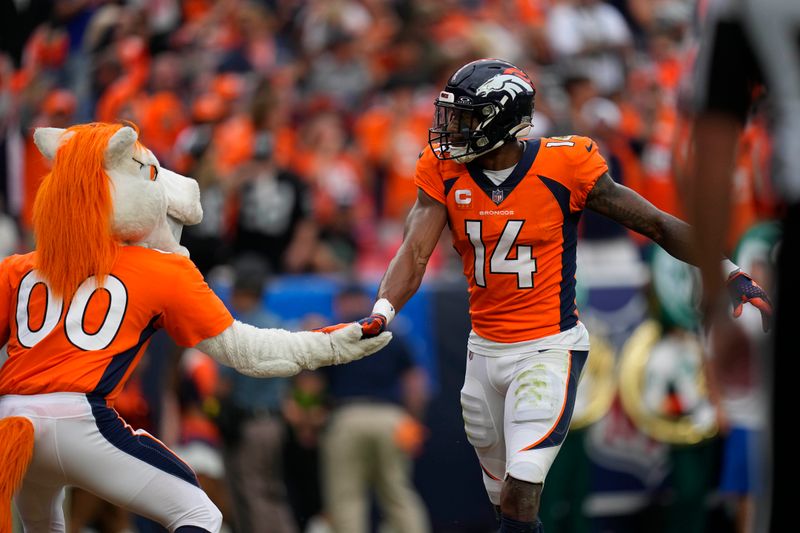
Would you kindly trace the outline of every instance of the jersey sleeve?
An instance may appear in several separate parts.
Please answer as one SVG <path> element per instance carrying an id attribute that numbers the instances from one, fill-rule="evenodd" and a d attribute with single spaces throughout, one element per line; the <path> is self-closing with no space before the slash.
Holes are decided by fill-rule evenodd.
<path id="1" fill-rule="evenodd" d="M 233 317 L 218 296 L 212 291 L 195 265 L 186 257 L 171 254 L 168 260 L 169 266 L 168 285 L 163 292 L 163 313 L 160 324 L 178 345 L 185 347 L 193 347 L 203 340 L 218 335 L 233 323 Z"/>
<path id="2" fill-rule="evenodd" d="M 588 195 L 591 191 L 599 177 L 608 171 L 608 164 L 599 152 L 597 145 L 593 140 L 587 137 L 574 136 L 575 145 L 571 151 L 571 163 L 573 168 L 571 184 L 570 207 L 571 212 L 576 212 L 584 209 Z"/>
<path id="3" fill-rule="evenodd" d="M 415 176 L 414 181 L 416 185 L 437 201 L 443 204 L 446 202 L 444 183 L 438 169 L 438 160 L 430 147 L 426 146 L 421 153 L 416 165 Z"/>

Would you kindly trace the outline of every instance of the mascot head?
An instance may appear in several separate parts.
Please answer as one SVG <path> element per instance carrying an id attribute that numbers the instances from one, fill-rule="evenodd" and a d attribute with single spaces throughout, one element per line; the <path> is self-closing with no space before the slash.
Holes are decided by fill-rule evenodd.
<path id="1" fill-rule="evenodd" d="M 195 180 L 162 168 L 153 153 L 138 142 L 138 132 L 134 127 L 117 124 L 93 123 L 67 128 L 37 128 L 34 133 L 34 140 L 41 153 L 53 162 L 52 171 L 44 177 L 35 201 L 33 221 L 36 238 L 37 267 L 48 280 L 56 293 L 70 296 L 82 281 L 94 274 L 101 279 L 110 272 L 120 245 L 136 245 L 187 255 L 188 251 L 178 243 L 182 227 L 200 222 L 202 215 L 199 188 Z"/>

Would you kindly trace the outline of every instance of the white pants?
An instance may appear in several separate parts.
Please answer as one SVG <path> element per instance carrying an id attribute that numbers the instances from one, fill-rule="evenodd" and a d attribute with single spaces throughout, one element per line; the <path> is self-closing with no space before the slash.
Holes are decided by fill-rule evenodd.
<path id="1" fill-rule="evenodd" d="M 543 483 L 546 476 L 567 434 L 572 415 L 579 379 L 589 352 L 563 349 L 550 349 L 532 353 L 494 357 L 488 357 L 468 352 L 465 381 L 461 394 L 462 412 L 468 439 L 476 451 L 482 471 L 484 483 L 491 502 L 495 505 L 500 505 L 500 492 L 506 475 L 532 483 Z"/>
<path id="2" fill-rule="evenodd" d="M 106 406 L 103 400 L 89 400 L 86 395 L 75 393 L 55 393 L 39 395 L 14 395 L 0 396 L 0 419 L 11 416 L 27 417 L 33 424 L 35 437 L 33 458 L 15 501 L 27 533 L 66 531 L 62 506 L 65 486 L 76 486 L 93 493 L 109 502 L 156 521 L 172 532 L 182 526 L 192 526 L 212 532 L 219 531 L 222 521 L 221 513 L 199 486 L 192 470 L 159 441 L 143 431 L 134 432 L 114 410 Z"/>

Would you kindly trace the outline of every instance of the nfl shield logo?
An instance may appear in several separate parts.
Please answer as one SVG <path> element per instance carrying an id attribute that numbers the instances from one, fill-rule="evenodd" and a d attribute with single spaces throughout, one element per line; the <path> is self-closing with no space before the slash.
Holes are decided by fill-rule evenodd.
<path id="1" fill-rule="evenodd" d="M 494 189 L 496 190 L 492 190 L 491 198 L 494 203 L 499 205 L 502 202 L 504 198 L 504 193 L 503 189 Z"/>

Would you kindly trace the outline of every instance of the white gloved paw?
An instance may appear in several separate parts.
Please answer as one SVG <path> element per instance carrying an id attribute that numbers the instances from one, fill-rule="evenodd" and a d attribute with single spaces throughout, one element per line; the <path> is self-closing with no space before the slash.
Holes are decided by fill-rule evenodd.
<path id="1" fill-rule="evenodd" d="M 329 334 L 334 357 L 333 364 L 342 364 L 357 360 L 374 353 L 386 346 L 390 341 L 392 337 L 391 332 L 386 331 L 374 337 L 362 339 L 362 329 L 360 324 L 355 322 L 345 327 L 334 331 Z"/>

